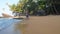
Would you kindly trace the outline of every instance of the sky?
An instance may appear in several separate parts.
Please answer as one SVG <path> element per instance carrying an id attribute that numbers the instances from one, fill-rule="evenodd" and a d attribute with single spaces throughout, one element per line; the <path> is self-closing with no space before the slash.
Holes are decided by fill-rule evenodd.
<path id="1" fill-rule="evenodd" d="M 0 16 L 2 16 L 2 13 L 6 13 L 10 15 L 12 15 L 12 11 L 10 11 L 8 6 L 7 3 L 10 5 L 13 4 L 17 4 L 19 0 L 0 0 Z M 4 9 L 3 10 L 3 8 L 4 8 Z"/>

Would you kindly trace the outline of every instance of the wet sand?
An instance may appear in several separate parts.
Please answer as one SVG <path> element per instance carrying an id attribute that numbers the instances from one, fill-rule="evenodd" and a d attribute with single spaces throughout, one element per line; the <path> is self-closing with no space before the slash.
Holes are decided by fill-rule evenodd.
<path id="1" fill-rule="evenodd" d="M 22 34 L 60 34 L 60 16 L 30 16 L 30 19 L 24 20 L 22 23 L 18 24 L 18 30 L 19 28 L 22 32 Z M 24 25 L 21 25 L 22 24 Z"/>

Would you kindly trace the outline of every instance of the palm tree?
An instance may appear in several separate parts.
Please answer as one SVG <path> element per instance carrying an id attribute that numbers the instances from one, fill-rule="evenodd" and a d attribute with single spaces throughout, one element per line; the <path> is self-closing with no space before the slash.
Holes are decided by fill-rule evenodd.
<path id="1" fill-rule="evenodd" d="M 15 12 L 17 17 L 18 12 L 20 17 L 20 12 L 21 14 L 24 9 L 23 8 L 26 2 L 28 2 L 28 0 L 19 0 L 19 2 L 15 5 L 16 4 L 8 5 L 11 11 L 13 11 L 14 14 Z"/>

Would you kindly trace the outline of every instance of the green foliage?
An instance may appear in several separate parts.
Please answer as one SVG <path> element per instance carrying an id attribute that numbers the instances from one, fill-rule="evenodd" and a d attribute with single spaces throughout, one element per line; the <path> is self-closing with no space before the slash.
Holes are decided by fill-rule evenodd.
<path id="1" fill-rule="evenodd" d="M 16 11 L 16 5 L 14 3 L 13 5 L 9 5 L 11 11 Z"/>
<path id="2" fill-rule="evenodd" d="M 21 0 L 23 1 L 19 1 L 16 6 L 15 4 L 9 5 L 11 11 L 20 12 L 24 11 L 22 9 L 23 7 L 25 2 L 27 2 L 27 0 Z"/>
<path id="3" fill-rule="evenodd" d="M 31 16 L 33 13 L 33 11 L 31 11 L 30 14 Z"/>
<path id="4" fill-rule="evenodd" d="M 31 14 L 38 10 L 39 9 L 44 9 L 45 7 L 45 5 L 46 1 L 44 0 L 22 0 L 18 2 L 17 5 L 13 4 L 14 5 L 10 5 L 10 9 L 13 11 L 17 12 L 21 12 L 27 9 L 27 11 L 28 9 Z M 38 2 L 35 2 L 36 1 Z"/>

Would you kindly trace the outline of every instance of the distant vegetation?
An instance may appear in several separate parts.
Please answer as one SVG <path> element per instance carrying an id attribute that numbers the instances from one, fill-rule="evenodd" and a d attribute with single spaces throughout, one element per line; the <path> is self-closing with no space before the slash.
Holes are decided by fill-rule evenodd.
<path id="1" fill-rule="evenodd" d="M 53 0 L 19 0 L 19 2 L 15 5 L 16 4 L 9 5 L 11 11 L 13 11 L 13 13 L 20 13 L 24 14 L 26 10 L 29 10 L 29 14 L 31 15 L 35 15 L 39 9 L 40 11 L 41 9 L 45 11 L 46 14 L 55 14 L 55 13 L 58 14 L 59 12 L 58 13 L 54 6 L 55 1 Z M 55 11 L 56 12 L 54 12 L 54 11 Z"/>
<path id="2" fill-rule="evenodd" d="M 45 4 L 46 2 L 45 1 L 37 0 L 20 0 L 17 4 L 16 6 L 15 4 L 9 5 L 11 11 L 15 12 L 16 13 L 20 13 L 18 12 L 23 13 L 27 10 L 29 10 L 29 12 L 32 16 L 35 12 L 36 14 L 36 11 L 40 9 L 44 9 L 45 8 Z"/>

